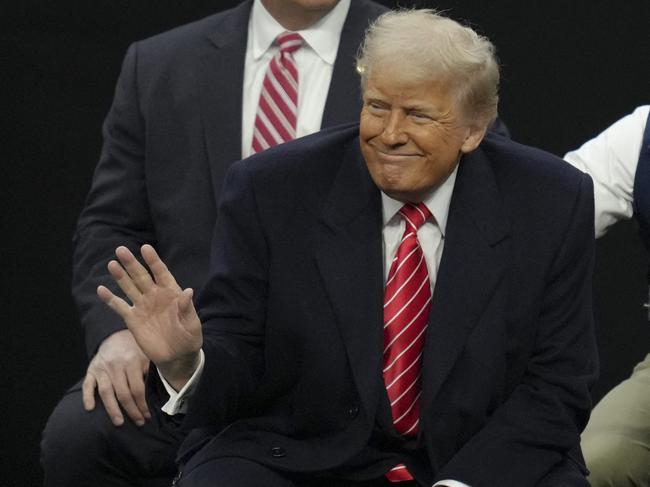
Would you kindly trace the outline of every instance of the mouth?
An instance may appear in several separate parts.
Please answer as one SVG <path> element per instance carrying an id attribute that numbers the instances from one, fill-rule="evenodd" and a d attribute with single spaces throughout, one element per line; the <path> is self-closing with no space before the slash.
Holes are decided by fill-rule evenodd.
<path id="1" fill-rule="evenodd" d="M 412 144 L 400 144 L 393 146 L 387 145 L 376 140 L 369 140 L 365 143 L 381 158 L 387 160 L 395 160 L 395 161 L 412 159 L 423 155 L 419 149 L 410 145 Z"/>
<path id="2" fill-rule="evenodd" d="M 376 149 L 376 153 L 380 161 L 387 163 L 398 164 L 403 163 L 407 163 L 413 160 L 413 159 L 421 157 L 421 154 L 417 153 L 409 152 L 399 152 L 385 151 Z"/>

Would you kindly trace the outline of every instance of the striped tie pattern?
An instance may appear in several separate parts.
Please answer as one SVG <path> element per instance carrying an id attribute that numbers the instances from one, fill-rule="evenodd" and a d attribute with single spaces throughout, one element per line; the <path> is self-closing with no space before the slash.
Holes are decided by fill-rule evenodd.
<path id="1" fill-rule="evenodd" d="M 298 97 L 298 71 L 292 54 L 301 46 L 303 41 L 300 35 L 294 32 L 284 32 L 277 37 L 275 41 L 279 48 L 279 52 L 271 59 L 264 78 L 255 119 L 252 143 L 252 154 L 256 153 L 278 144 L 294 139 L 296 135 Z"/>
<path id="2" fill-rule="evenodd" d="M 390 402 L 393 421 L 396 431 L 403 435 L 412 436 L 417 435 L 420 414 L 419 402 L 421 391 L 421 358 L 431 302 L 431 291 L 429 277 L 425 260 L 417 238 L 417 231 L 431 215 L 424 203 L 404 205 L 399 212 L 405 222 L 405 230 L 389 272 L 384 295 L 384 333 L 383 376 Z M 400 464 L 386 473 L 387 479 L 393 482 L 412 480 L 412 476 L 404 465 Z"/>

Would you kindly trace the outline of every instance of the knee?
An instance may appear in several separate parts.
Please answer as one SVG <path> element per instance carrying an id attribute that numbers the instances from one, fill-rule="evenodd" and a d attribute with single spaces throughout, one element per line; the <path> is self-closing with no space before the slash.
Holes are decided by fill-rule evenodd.
<path id="1" fill-rule="evenodd" d="M 83 409 L 80 395 L 68 393 L 58 404 L 49 418 L 42 435 L 41 448 L 42 455 L 57 456 L 68 450 L 73 450 L 82 455 L 86 453 L 92 454 L 101 436 L 100 429 L 96 423 L 98 414 L 92 412 L 88 412 Z"/>
<path id="2" fill-rule="evenodd" d="M 589 480 L 593 487 L 623 487 L 650 486 L 650 443 L 636 440 L 628 436 L 611 433 L 601 433 L 583 438 L 582 447 L 587 466 L 590 471 Z"/>
<path id="3" fill-rule="evenodd" d="M 102 418 L 107 415 L 101 410 L 90 412 L 85 411 L 82 405 L 80 392 L 73 391 L 66 394 L 53 411 L 42 433 L 41 446 L 41 463 L 46 476 L 50 478 L 57 477 L 60 472 L 88 468 L 92 468 L 93 462 L 101 457 L 106 450 L 106 445 L 111 441 L 106 432 L 111 431 L 107 424 L 109 418 Z"/>

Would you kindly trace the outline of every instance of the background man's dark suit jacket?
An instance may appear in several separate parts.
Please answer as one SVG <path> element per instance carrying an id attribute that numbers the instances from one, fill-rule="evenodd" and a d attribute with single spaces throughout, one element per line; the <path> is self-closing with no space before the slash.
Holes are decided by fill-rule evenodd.
<path id="1" fill-rule="evenodd" d="M 124 327 L 122 321 L 96 298 L 97 284 L 109 285 L 105 266 L 118 245 L 125 244 L 135 251 L 143 242 L 154 244 L 182 285 L 200 289 L 208 269 L 209 246 L 223 177 L 228 166 L 241 158 L 241 100 L 248 21 L 252 0 L 234 8 L 132 45 L 126 55 L 112 106 L 104 126 L 104 145 L 86 206 L 80 218 L 75 238 L 73 292 L 85 331 L 87 351 L 92 356 L 103 339 Z M 377 17 L 386 8 L 367 0 L 353 0 L 344 26 L 322 122 L 323 127 L 357 120 L 361 104 L 358 76 L 354 68 L 354 58 L 369 19 Z"/>
<path id="2" fill-rule="evenodd" d="M 330 130 L 270 150 L 232 166 L 224 184 L 213 246 L 213 273 L 198 301 L 204 328 L 205 369 L 186 419 L 188 426 L 230 426 L 205 445 L 188 440 L 182 454 L 194 454 L 186 468 L 216 456 L 241 456 L 288 471 L 342 470 L 364 461 L 395 464 L 395 457 L 367 446 L 376 423 L 385 390 L 381 379 L 383 272 L 381 198 L 360 154 L 356 124 Z M 592 331 L 591 274 L 593 254 L 593 201 L 591 179 L 545 152 L 519 145 L 497 135 L 488 135 L 479 148 L 461 161 L 450 208 L 443 253 L 434 294 L 424 354 L 421 432 L 419 440 L 433 472 L 426 482 L 448 478 L 464 481 L 473 487 L 534 486 L 577 440 L 590 410 L 589 387 L 595 378 L 596 354 Z"/>

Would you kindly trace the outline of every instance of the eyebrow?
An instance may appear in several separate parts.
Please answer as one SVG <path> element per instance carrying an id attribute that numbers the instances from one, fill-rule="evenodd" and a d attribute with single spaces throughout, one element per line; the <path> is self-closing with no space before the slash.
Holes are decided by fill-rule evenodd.
<path id="1" fill-rule="evenodd" d="M 381 97 L 382 96 L 378 93 L 371 90 L 365 90 L 362 97 L 364 99 L 380 99 Z"/>
<path id="2" fill-rule="evenodd" d="M 433 116 L 441 116 L 447 113 L 447 112 L 423 100 L 414 100 L 413 102 L 403 105 L 402 108 L 407 111 L 417 111 L 432 115 Z M 387 97 L 376 91 L 368 90 L 363 95 L 363 102 L 377 102 L 387 104 L 389 104 Z"/>

